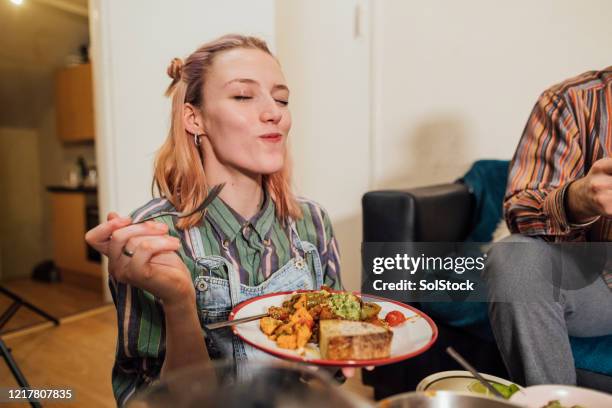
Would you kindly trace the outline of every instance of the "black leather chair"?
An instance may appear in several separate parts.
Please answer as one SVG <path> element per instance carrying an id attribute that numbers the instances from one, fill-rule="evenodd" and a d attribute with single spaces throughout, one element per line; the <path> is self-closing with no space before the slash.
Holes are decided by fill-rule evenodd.
<path id="1" fill-rule="evenodd" d="M 362 199 L 363 215 L 363 242 L 459 242 L 465 240 L 473 222 L 474 200 L 467 187 L 459 182 L 399 191 L 375 191 L 366 193 Z M 452 346 L 463 355 L 482 372 L 507 378 L 508 375 L 495 344 L 484 342 L 477 336 L 465 330 L 454 328 L 436 321 L 439 331 L 439 338 L 432 348 L 420 356 L 400 363 L 379 367 L 371 372 L 363 371 L 363 383 L 374 387 L 375 398 L 379 399 L 402 392 L 414 390 L 420 380 L 431 374 L 442 371 L 462 369 L 445 352 L 446 347 Z M 361 288 L 364 292 L 373 294 L 370 285 Z"/>
<path id="2" fill-rule="evenodd" d="M 475 221 L 475 199 L 466 186 L 458 182 L 404 190 L 375 191 L 366 193 L 362 198 L 363 218 L 363 243 L 382 242 L 463 242 L 471 231 Z M 460 366 L 445 353 L 446 347 L 452 346 L 469 360 L 479 371 L 505 378 L 509 378 L 495 342 L 484 340 L 475 333 L 467 329 L 448 326 L 433 316 L 440 332 L 438 340 L 428 351 L 417 357 L 400 363 L 379 367 L 371 372 L 363 371 L 363 383 L 374 387 L 375 398 L 379 399 L 399 393 L 414 390 L 419 381 L 427 376 L 437 372 L 449 370 L 461 370 Z M 612 377 L 578 369 L 577 378 L 579 385 L 612 393 Z M 374 294 L 370 284 L 362 286 L 362 292 Z M 368 276 L 363 276 L 361 282 L 369 282 Z M 414 304 L 418 309 L 420 304 Z"/>

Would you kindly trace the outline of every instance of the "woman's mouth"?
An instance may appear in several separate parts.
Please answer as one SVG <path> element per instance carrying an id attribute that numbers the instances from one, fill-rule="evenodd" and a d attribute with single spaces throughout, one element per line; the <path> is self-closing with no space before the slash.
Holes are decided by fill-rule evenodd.
<path id="1" fill-rule="evenodd" d="M 274 143 L 277 143 L 281 141 L 283 136 L 279 133 L 268 133 L 270 134 L 265 134 L 258 137 L 266 142 Z"/>

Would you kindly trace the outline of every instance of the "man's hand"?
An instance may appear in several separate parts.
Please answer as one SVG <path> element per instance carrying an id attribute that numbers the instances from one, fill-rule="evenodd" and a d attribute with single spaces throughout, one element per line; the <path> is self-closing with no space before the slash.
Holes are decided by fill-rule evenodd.
<path id="1" fill-rule="evenodd" d="M 595 162 L 586 176 L 571 183 L 566 192 L 566 208 L 568 220 L 573 223 L 582 224 L 590 221 L 599 216 L 612 216 L 612 158 L 604 158 Z"/>

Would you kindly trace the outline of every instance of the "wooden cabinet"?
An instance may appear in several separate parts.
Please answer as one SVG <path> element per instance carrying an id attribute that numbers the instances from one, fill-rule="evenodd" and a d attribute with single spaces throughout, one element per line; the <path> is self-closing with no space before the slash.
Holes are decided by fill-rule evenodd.
<path id="1" fill-rule="evenodd" d="M 56 77 L 55 102 L 56 106 L 56 128 L 58 137 L 61 141 L 68 142 L 81 142 L 94 140 L 94 124 L 93 93 L 91 64 L 87 63 L 61 69 L 57 72 Z"/>
<path id="2" fill-rule="evenodd" d="M 100 289 L 102 285 L 102 273 L 101 264 L 89 259 L 87 247 L 84 237 L 87 230 L 86 211 L 88 203 L 95 201 L 96 196 L 85 192 L 73 191 L 56 191 L 51 192 L 52 237 L 53 241 L 53 261 L 61 271 L 63 279 L 94 289 Z"/>

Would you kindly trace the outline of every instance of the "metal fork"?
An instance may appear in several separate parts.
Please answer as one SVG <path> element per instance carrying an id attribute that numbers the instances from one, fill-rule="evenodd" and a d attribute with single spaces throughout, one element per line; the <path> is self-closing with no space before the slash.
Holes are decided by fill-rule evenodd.
<path id="1" fill-rule="evenodd" d="M 225 327 L 232 326 L 253 321 L 258 320 L 264 317 L 268 316 L 268 313 L 264 313 L 262 314 L 256 315 L 238 319 L 236 319 L 229 321 L 224 321 L 215 323 L 211 323 L 204 326 L 207 330 L 214 330 Z"/>
<path id="2" fill-rule="evenodd" d="M 505 400 L 505 397 L 477 372 L 475 368 L 468 363 L 462 356 L 451 347 L 447 347 L 446 352 L 465 369 L 469 371 L 480 383 L 494 395 L 499 398 Z"/>
<path id="3" fill-rule="evenodd" d="M 219 194 L 225 185 L 225 183 L 220 183 L 222 184 L 215 185 L 209 192 L 205 199 L 198 205 L 196 209 L 186 213 L 175 211 L 163 211 L 153 215 L 149 216 L 137 221 L 131 224 L 137 224 L 141 223 L 155 219 L 159 217 L 170 215 L 171 216 L 175 216 L 179 218 L 183 218 L 188 217 L 196 213 L 204 211 L 205 208 L 212 203 L 212 202 Z"/>

